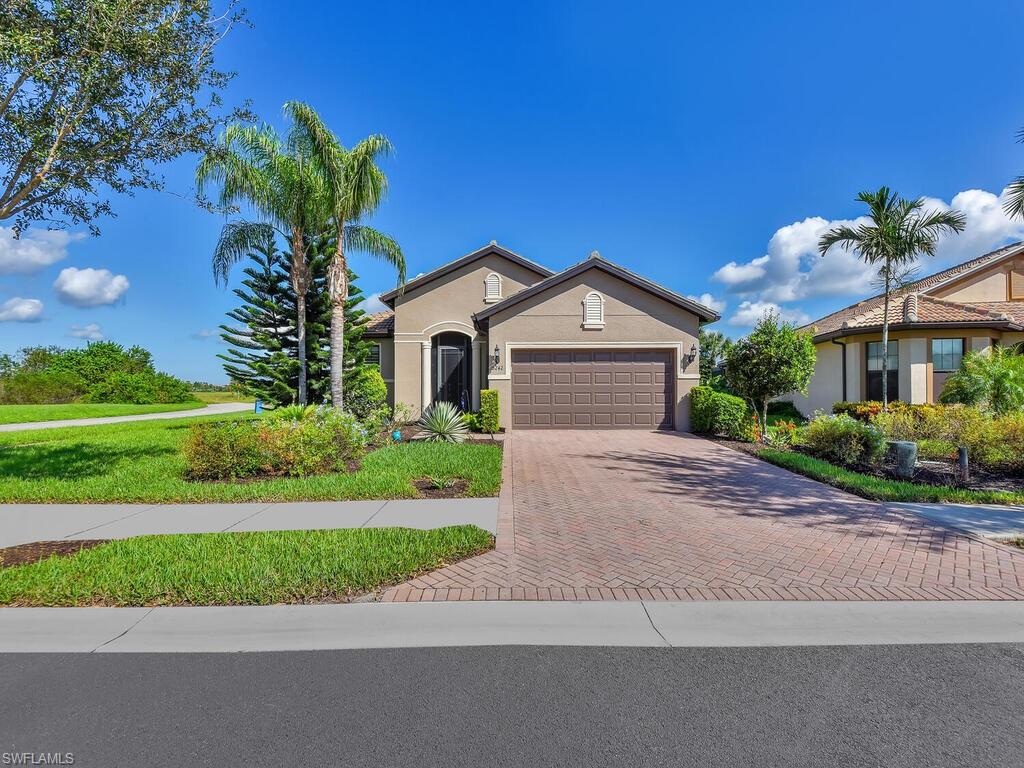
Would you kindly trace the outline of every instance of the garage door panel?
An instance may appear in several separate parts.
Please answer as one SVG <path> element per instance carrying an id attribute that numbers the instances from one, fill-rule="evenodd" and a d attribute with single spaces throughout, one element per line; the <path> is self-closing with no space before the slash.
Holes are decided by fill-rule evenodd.
<path id="1" fill-rule="evenodd" d="M 522 428 L 652 428 L 673 426 L 673 355 L 667 350 L 618 350 L 598 350 L 516 351 L 512 356 L 512 426 Z"/>

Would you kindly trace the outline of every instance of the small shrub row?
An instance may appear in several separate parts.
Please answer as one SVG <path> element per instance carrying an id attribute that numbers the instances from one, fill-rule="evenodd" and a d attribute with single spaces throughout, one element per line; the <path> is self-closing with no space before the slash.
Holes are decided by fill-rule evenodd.
<path id="1" fill-rule="evenodd" d="M 697 386 L 690 391 L 691 399 L 692 425 L 695 432 L 723 436 L 737 440 L 752 440 L 754 436 L 752 432 L 753 421 L 747 405 L 742 398 L 715 390 L 708 386 Z"/>
<path id="2" fill-rule="evenodd" d="M 832 415 L 821 414 L 815 417 L 799 434 L 799 444 L 807 453 L 832 463 L 847 466 L 870 463 L 880 460 L 886 451 L 887 443 L 885 434 L 875 426 L 856 419 L 846 414 Z"/>
<path id="3" fill-rule="evenodd" d="M 367 431 L 354 416 L 328 407 L 307 409 L 297 414 L 285 412 L 277 417 L 256 421 L 217 422 L 193 425 L 183 445 L 187 480 L 224 480 L 266 476 L 306 476 L 344 471 L 364 454 L 368 443 Z"/>

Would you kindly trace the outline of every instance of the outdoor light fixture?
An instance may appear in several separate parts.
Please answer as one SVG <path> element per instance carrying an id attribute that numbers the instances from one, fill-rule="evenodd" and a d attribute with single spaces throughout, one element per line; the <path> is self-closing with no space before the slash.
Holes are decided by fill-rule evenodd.
<path id="1" fill-rule="evenodd" d="M 697 355 L 697 348 L 695 344 L 693 344 L 689 352 L 688 359 L 691 363 L 696 359 Z"/>
<path id="2" fill-rule="evenodd" d="M 496 344 L 494 348 L 494 352 L 493 359 L 496 366 L 500 363 L 500 350 L 498 345 Z"/>

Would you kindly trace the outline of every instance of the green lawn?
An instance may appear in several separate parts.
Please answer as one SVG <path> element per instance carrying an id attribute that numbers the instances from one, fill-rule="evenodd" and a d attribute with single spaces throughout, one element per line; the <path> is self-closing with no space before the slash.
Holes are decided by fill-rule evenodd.
<path id="1" fill-rule="evenodd" d="M 879 478 L 845 469 L 822 460 L 799 453 L 765 448 L 758 452 L 758 457 L 773 464 L 872 500 L 903 502 L 937 502 L 995 504 L 1024 504 L 1024 493 L 981 491 L 962 489 L 945 486 L 931 486 Z"/>
<path id="2" fill-rule="evenodd" d="M 202 402 L 188 402 L 173 404 L 95 404 L 87 403 L 12 405 L 0 405 L 0 424 L 6 424 L 103 417 L 169 412 L 202 408 L 206 404 Z"/>
<path id="3" fill-rule="evenodd" d="M 207 404 L 222 403 L 245 402 L 249 403 L 254 402 L 254 398 L 248 397 L 231 392 L 197 392 L 192 392 L 192 395 Z"/>
<path id="4" fill-rule="evenodd" d="M 424 531 L 401 528 L 189 534 L 147 536 L 115 541 L 65 557 L 53 557 L 37 563 L 0 569 L 0 605 L 59 606 L 246 605 L 335 601 L 402 581 L 492 548 L 492 535 L 474 526 L 466 525 Z"/>
<path id="5" fill-rule="evenodd" d="M 389 446 L 365 456 L 359 472 L 303 478 L 285 478 L 242 483 L 202 483 L 185 481 L 180 445 L 192 423 L 241 417 L 209 416 L 144 422 L 0 433 L 0 502 L 209 502 L 371 499 L 409 498 L 418 495 L 410 481 L 427 476 L 461 477 L 469 481 L 468 496 L 494 496 L 499 491 L 501 474 L 501 448 L 491 444 L 402 443 Z M 260 418 L 248 413 L 240 418 Z"/>

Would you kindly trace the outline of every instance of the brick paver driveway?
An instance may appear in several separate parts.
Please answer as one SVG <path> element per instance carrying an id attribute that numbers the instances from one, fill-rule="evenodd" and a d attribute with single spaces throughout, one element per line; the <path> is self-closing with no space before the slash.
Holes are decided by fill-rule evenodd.
<path id="1" fill-rule="evenodd" d="M 496 550 L 424 576 L 387 591 L 384 600 L 525 599 L 1024 599 L 1024 554 L 944 528 L 909 513 L 891 511 L 700 438 L 682 434 L 629 431 L 519 431 L 506 447 L 506 469 Z"/>

